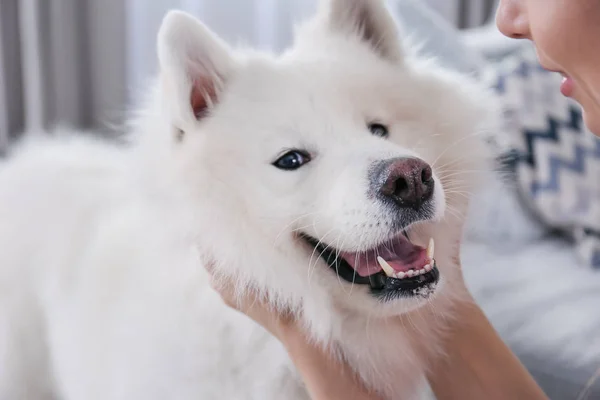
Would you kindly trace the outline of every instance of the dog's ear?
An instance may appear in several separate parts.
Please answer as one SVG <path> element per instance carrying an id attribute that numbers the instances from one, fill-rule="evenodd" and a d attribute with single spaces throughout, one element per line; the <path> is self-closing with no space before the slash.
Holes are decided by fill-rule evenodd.
<path id="1" fill-rule="evenodd" d="M 163 90 L 167 91 L 169 104 L 175 123 L 183 125 L 188 125 L 204 117 L 218 101 L 224 86 L 232 73 L 234 63 L 231 51 L 227 45 L 204 25 L 191 15 L 178 11 L 171 11 L 165 16 L 158 34 L 158 54 Z"/>
<path id="2" fill-rule="evenodd" d="M 382 57 L 393 62 L 398 62 L 402 60 L 402 47 L 399 37 L 398 27 L 387 8 L 384 0 L 321 0 L 319 4 L 319 15 L 324 16 L 330 29 L 345 34 L 358 36 L 359 40 L 363 41 Z"/>

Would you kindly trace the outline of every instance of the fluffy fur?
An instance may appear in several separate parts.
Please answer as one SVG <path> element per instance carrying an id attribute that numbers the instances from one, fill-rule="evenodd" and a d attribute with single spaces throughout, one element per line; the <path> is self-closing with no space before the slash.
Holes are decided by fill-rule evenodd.
<path id="1" fill-rule="evenodd" d="M 218 294 L 211 289 L 204 264 L 214 261 L 217 277 L 231 277 L 239 291 L 256 290 L 278 308 L 293 311 L 302 322 L 310 339 L 348 361 L 368 386 L 389 399 L 418 397 L 428 356 L 439 351 L 435 342 L 458 288 L 456 255 L 474 171 L 479 169 L 481 147 L 476 136 L 485 126 L 488 103 L 484 93 L 466 79 L 436 67 L 430 60 L 418 60 L 402 49 L 396 25 L 380 0 L 323 0 L 317 15 L 298 29 L 294 46 L 280 56 L 230 48 L 199 22 L 184 13 L 172 12 L 165 17 L 158 39 L 160 74 L 144 105 L 134 118 L 128 146 L 76 135 L 35 136 L 20 145 L 0 173 L 0 399 L 124 400 L 179 399 L 304 399 L 308 397 L 283 347 L 260 327 L 223 304 Z M 414 154 L 433 165 L 435 218 L 410 226 L 411 241 L 424 246 L 431 236 L 436 239 L 436 257 L 442 277 L 434 296 L 383 302 L 372 297 L 365 287 L 342 282 L 296 235 L 300 231 L 335 245 L 339 250 L 354 251 L 374 246 L 392 235 L 385 209 L 368 195 L 367 174 L 372 162 Z M 271 163 L 291 147 L 311 152 L 312 161 L 296 171 L 280 171 Z M 373 120 L 390 126 L 389 139 L 372 136 L 366 126 Z"/>

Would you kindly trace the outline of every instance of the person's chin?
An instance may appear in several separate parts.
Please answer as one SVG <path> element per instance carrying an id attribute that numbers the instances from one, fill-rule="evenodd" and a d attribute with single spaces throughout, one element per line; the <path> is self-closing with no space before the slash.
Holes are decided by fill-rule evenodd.
<path id="1" fill-rule="evenodd" d="M 585 124 L 590 131 L 595 135 L 600 137 L 600 107 L 595 107 L 594 111 L 590 109 L 589 110 L 584 107 L 583 112 L 583 119 Z"/>
<path id="2" fill-rule="evenodd" d="M 595 135 L 600 137 L 600 105 L 591 98 L 583 91 L 576 88 L 570 97 L 574 100 L 581 106 L 583 115 L 583 121 L 587 128 Z"/>
<path id="3" fill-rule="evenodd" d="M 572 98 L 581 105 L 582 109 L 583 117 L 583 121 L 587 128 L 595 135 L 600 137 L 600 106 L 588 98 L 577 98 L 580 96 L 575 96 Z"/>

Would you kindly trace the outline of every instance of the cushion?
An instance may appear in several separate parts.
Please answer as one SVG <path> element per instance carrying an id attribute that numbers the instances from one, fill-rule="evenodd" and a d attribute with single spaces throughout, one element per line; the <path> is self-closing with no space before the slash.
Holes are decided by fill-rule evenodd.
<path id="1" fill-rule="evenodd" d="M 523 203 L 549 228 L 566 234 L 576 243 L 578 254 L 586 265 L 600 268 L 600 154 L 600 140 L 587 130 L 582 120 L 582 113 L 579 105 L 560 94 L 559 88 L 562 77 L 558 74 L 544 70 L 537 61 L 533 46 L 527 45 L 518 48 L 498 61 L 489 63 L 482 72 L 482 78 L 492 86 L 502 101 L 504 128 L 499 134 L 506 138 L 508 146 L 504 151 L 507 171 L 511 172 Z"/>

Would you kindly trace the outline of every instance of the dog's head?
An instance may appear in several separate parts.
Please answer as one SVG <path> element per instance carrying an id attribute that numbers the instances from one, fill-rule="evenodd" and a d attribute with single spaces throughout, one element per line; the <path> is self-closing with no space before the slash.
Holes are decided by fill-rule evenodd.
<path id="1" fill-rule="evenodd" d="M 280 56 L 231 49 L 198 21 L 178 11 L 167 14 L 160 32 L 158 50 L 161 69 L 160 112 L 163 117 L 152 129 L 162 125 L 160 146 L 175 167 L 178 182 L 182 182 L 198 206 L 197 223 L 201 226 L 203 251 L 219 261 L 220 271 L 236 278 L 243 284 L 267 290 L 272 298 L 292 305 L 305 304 L 310 297 L 314 309 L 332 304 L 356 312 L 399 313 L 420 304 L 439 289 L 445 275 L 443 263 L 448 263 L 460 237 L 460 228 L 479 147 L 474 136 L 478 129 L 481 95 L 463 79 L 436 68 L 430 61 L 419 61 L 404 53 L 396 25 L 382 1 L 370 0 L 323 0 L 316 16 L 298 29 L 294 46 Z M 436 240 L 436 257 L 428 244 L 433 236 Z"/>

